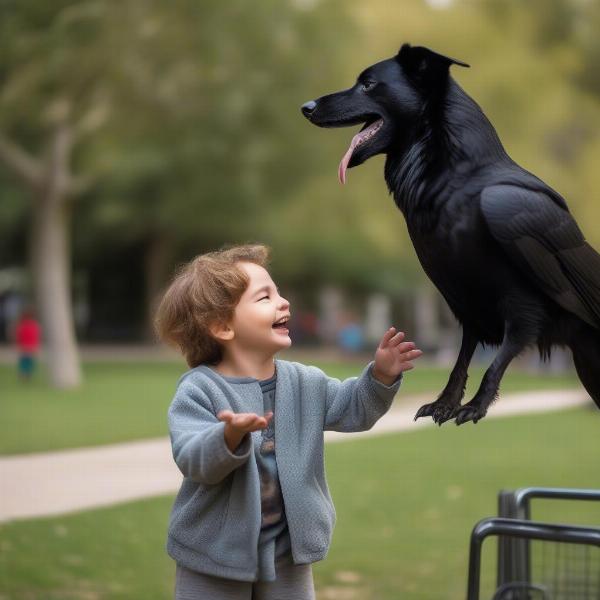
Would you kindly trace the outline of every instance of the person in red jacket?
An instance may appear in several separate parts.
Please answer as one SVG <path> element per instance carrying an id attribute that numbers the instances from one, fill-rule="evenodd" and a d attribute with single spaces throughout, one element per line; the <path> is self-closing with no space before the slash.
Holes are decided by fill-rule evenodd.
<path id="1" fill-rule="evenodd" d="M 22 313 L 16 326 L 15 333 L 15 340 L 19 354 L 18 365 L 18 372 L 21 379 L 29 381 L 34 371 L 36 362 L 36 356 L 39 350 L 40 344 L 40 327 L 31 310 L 26 308 Z"/>

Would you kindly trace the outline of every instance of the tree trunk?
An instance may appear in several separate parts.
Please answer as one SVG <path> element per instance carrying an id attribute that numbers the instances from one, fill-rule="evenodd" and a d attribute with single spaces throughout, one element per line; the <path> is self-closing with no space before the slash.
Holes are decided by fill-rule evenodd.
<path id="1" fill-rule="evenodd" d="M 0 132 L 0 161 L 13 171 L 32 194 L 32 214 L 29 246 L 37 308 L 40 313 L 43 337 L 47 351 L 51 381 L 56 387 L 67 388 L 79 386 L 81 379 L 81 370 L 75 334 L 71 293 L 70 228 L 70 199 L 80 187 L 71 174 L 70 165 L 73 135 L 68 119 L 70 105 L 66 100 L 55 107 L 55 119 L 44 160 L 36 159 Z"/>
<path id="2" fill-rule="evenodd" d="M 70 208 L 64 199 L 41 191 L 39 196 L 34 198 L 30 247 L 33 275 L 37 304 L 41 319 L 42 331 L 46 347 L 48 364 L 52 385 L 61 388 L 72 388 L 81 384 L 81 369 L 75 335 L 71 294 L 70 267 Z"/>

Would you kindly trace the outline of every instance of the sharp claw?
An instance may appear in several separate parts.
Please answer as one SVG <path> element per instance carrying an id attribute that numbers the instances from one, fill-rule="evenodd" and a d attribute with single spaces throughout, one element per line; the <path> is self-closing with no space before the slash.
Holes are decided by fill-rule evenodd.
<path id="1" fill-rule="evenodd" d="M 457 414 L 455 420 L 456 425 L 458 426 L 463 424 L 469 420 L 470 419 L 469 412 L 471 411 L 465 410 L 460 410 Z"/>
<path id="2" fill-rule="evenodd" d="M 431 415 L 431 412 L 428 412 L 428 410 L 431 406 L 431 404 L 426 404 L 419 408 L 414 418 L 414 422 L 415 421 L 419 418 L 429 416 Z"/>
<path id="3" fill-rule="evenodd" d="M 471 421 L 475 424 L 485 416 L 485 413 L 481 414 L 478 408 L 472 407 L 465 407 L 458 411 L 456 415 L 455 421 L 456 425 L 461 425 L 469 421 Z"/>
<path id="4" fill-rule="evenodd" d="M 447 405 L 438 401 L 424 405 L 418 410 L 414 418 L 415 422 L 418 418 L 431 416 L 433 422 L 439 426 L 454 417 L 456 413 L 456 408 Z"/>
<path id="5" fill-rule="evenodd" d="M 435 414 L 434 419 L 440 426 L 444 423 L 451 419 L 456 413 L 456 409 L 446 406 L 440 408 Z"/>

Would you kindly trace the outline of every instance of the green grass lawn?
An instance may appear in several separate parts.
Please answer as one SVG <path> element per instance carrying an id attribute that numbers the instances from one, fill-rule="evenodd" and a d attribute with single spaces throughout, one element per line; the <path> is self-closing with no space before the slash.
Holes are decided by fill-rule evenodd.
<path id="1" fill-rule="evenodd" d="M 327 474 L 339 517 L 329 558 L 314 567 L 319 600 L 453 600 L 464 598 L 469 532 L 478 519 L 495 514 L 497 490 L 529 486 L 600 487 L 598 413 L 584 408 L 559 413 L 484 420 L 476 426 L 433 428 L 352 440 L 326 446 Z M 174 566 L 163 550 L 171 496 L 66 516 L 0 525 L 0 599 L 5 600 L 82 600 L 97 599 L 166 600 L 172 598 Z M 533 506 L 533 518 L 584 524 L 600 524 L 600 506 L 594 503 L 537 501 Z M 486 549 L 487 581 L 493 577 L 493 543 Z"/>
<path id="2" fill-rule="evenodd" d="M 100 363 L 85 364 L 85 383 L 81 388 L 71 391 L 62 391 L 49 388 L 41 372 L 30 384 L 24 385 L 16 379 L 15 371 L 10 366 L 0 365 L 0 454 L 23 453 L 102 444 L 167 435 L 166 413 L 174 392 L 177 379 L 185 369 L 182 363 L 171 362 L 161 363 L 146 362 Z M 502 392 L 534 389 L 572 388 L 580 385 L 574 374 L 541 376 L 512 369 L 504 378 Z M 407 374 L 397 401 L 401 401 L 402 394 L 431 392 L 433 400 L 445 384 L 450 370 L 420 366 Z M 364 363 L 318 363 L 329 375 L 342 378 L 360 374 Z M 483 374 L 483 368 L 473 367 L 470 372 L 469 389 L 473 393 Z"/>

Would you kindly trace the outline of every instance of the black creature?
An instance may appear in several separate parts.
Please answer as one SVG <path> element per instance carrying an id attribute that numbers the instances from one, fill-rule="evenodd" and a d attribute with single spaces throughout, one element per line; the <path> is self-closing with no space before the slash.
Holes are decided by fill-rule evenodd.
<path id="1" fill-rule="evenodd" d="M 475 101 L 450 77 L 450 65 L 470 66 L 426 48 L 404 44 L 396 56 L 366 68 L 351 88 L 306 102 L 301 111 L 311 123 L 321 127 L 342 127 L 363 124 L 339 165 L 339 179 L 345 183 L 347 170 L 382 152 L 386 157 L 384 174 L 387 185 L 406 221 L 408 231 L 422 267 L 443 296 L 462 327 L 462 345 L 447 384 L 435 402 L 421 406 L 415 418 L 431 416 L 438 425 L 454 417 L 456 424 L 481 420 L 497 396 L 501 379 L 510 362 L 527 347 L 537 345 L 542 358 L 548 358 L 554 345 L 570 347 L 578 376 L 595 403 L 600 407 L 600 256 L 586 241 L 562 197 L 541 180 L 514 162 L 507 154 L 495 130 Z M 478 343 L 500 347 L 475 396 L 462 406 L 469 364 Z"/>

